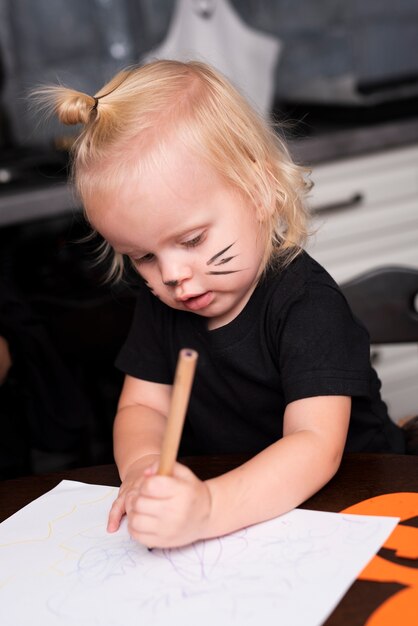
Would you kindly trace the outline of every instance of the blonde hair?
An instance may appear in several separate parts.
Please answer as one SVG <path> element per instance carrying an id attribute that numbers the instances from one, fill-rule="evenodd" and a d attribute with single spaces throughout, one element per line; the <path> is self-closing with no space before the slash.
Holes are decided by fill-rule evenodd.
<path id="1" fill-rule="evenodd" d="M 310 186 L 306 179 L 307 170 L 293 163 L 284 141 L 279 138 L 277 131 L 267 124 L 229 82 L 218 72 L 204 63 L 193 61 L 185 63 L 166 59 L 121 71 L 94 96 L 89 95 L 61 86 L 51 86 L 36 91 L 35 96 L 55 112 L 62 123 L 85 125 L 72 147 L 72 177 L 82 201 L 98 190 L 103 191 L 123 185 L 133 173 L 140 173 L 157 153 L 163 155 L 173 137 L 179 138 L 190 149 L 207 161 L 224 179 L 250 199 L 257 211 L 257 218 L 267 228 L 265 266 L 274 262 L 287 265 L 301 250 L 307 236 L 307 214 L 303 197 Z M 123 257 L 115 253 L 109 275 L 119 279 L 123 272 Z M 111 248 L 104 246 L 102 256 Z"/>

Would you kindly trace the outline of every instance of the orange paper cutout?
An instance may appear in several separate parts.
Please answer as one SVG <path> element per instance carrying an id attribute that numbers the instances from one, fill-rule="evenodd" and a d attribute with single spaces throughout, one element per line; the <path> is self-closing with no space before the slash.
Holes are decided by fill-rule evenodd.
<path id="1" fill-rule="evenodd" d="M 376 555 L 359 575 L 359 579 L 368 580 L 399 583 L 406 587 L 392 596 L 377 608 L 366 622 L 364 626 L 393 626 L 398 623 L 404 626 L 418 626 L 418 569 L 411 566 L 392 562 L 380 555 Z M 366 500 L 360 502 L 343 510 L 342 513 L 370 515 L 378 515 L 399 517 L 402 522 L 418 516 L 418 494 L 408 492 L 387 494 Z M 418 556 L 418 528 L 406 525 L 398 525 L 391 534 L 382 548 L 394 550 L 397 558 L 416 560 Z"/>

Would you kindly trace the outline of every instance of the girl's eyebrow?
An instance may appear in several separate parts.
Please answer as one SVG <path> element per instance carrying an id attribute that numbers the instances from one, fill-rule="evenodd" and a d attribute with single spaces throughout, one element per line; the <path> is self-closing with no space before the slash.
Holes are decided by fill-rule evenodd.
<path id="1" fill-rule="evenodd" d="M 237 242 L 234 242 L 222 250 L 217 253 L 206 262 L 206 265 L 210 265 L 226 252 Z M 235 257 L 229 257 L 229 258 L 225 260 L 218 264 L 224 263 L 230 260 Z"/>
<path id="2" fill-rule="evenodd" d="M 110 244 L 114 252 L 122 255 L 129 256 L 134 256 L 136 255 L 138 251 L 136 248 L 132 247 L 125 247 L 122 245 L 112 245 Z"/>

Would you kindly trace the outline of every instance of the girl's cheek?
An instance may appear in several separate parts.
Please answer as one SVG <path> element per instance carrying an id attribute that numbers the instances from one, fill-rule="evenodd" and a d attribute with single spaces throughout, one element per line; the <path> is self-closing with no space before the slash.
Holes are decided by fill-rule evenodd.
<path id="1" fill-rule="evenodd" d="M 137 268 L 138 273 L 147 285 L 151 286 L 156 284 L 156 278 L 153 271 L 148 267 L 144 264 Z"/>

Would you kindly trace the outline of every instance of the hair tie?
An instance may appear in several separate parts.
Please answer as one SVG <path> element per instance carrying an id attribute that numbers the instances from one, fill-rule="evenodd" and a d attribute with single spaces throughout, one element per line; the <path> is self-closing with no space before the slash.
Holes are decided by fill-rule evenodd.
<path id="1" fill-rule="evenodd" d="M 131 74 L 134 70 L 128 71 L 118 85 L 116 85 L 113 89 L 106 93 L 105 93 L 98 97 L 96 96 L 92 96 L 94 100 L 94 103 L 91 109 L 91 111 L 93 111 L 97 110 L 98 104 L 100 99 L 109 95 L 113 93 Z"/>

